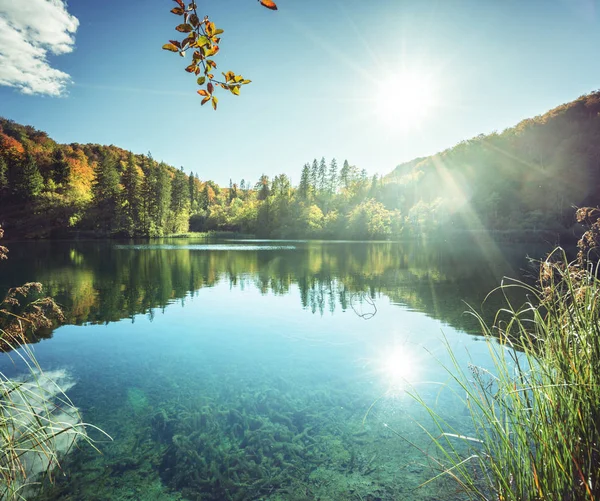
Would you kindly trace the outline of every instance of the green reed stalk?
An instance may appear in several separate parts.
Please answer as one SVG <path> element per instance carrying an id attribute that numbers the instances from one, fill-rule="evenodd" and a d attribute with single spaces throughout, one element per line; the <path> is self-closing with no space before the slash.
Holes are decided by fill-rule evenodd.
<path id="1" fill-rule="evenodd" d="M 592 271 L 569 263 L 563 251 L 559 248 L 541 266 L 541 286 L 536 288 L 517 282 L 501 285 L 501 291 L 517 286 L 525 289 L 531 301 L 516 310 L 511 304 L 497 315 L 494 327 L 490 327 L 475 313 L 487 338 L 493 368 L 490 372 L 472 364 L 466 371 L 448 347 L 452 362 L 447 370 L 460 389 L 455 393 L 469 409 L 472 428 L 466 437 L 464 431 L 452 429 L 417 393 L 412 394 L 431 414 L 438 434 L 427 431 L 439 453 L 436 460 L 442 473 L 455 479 L 473 499 L 502 501 L 575 500 L 600 501 L 600 279 Z"/>

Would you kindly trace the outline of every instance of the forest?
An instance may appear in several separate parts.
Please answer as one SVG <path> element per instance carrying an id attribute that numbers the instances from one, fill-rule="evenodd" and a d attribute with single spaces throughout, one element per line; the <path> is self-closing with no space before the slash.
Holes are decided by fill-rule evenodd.
<path id="1" fill-rule="evenodd" d="M 302 167 L 299 182 L 294 185 L 289 174 L 263 175 L 257 180 L 230 180 L 229 186 L 221 186 L 209 179 L 201 179 L 201 174 L 155 161 L 150 154 L 134 154 L 118 147 L 93 144 L 57 144 L 44 132 L 0 118 L 0 223 L 10 238 L 40 238 L 69 236 L 126 237 L 156 237 L 188 232 L 227 231 L 272 238 L 385 239 L 479 231 L 525 239 L 538 235 L 564 237 L 573 234 L 575 208 L 600 204 L 600 94 L 598 90 L 503 131 L 474 137 L 437 154 L 403 163 L 385 176 L 368 176 L 366 168 L 353 165 L 349 160 L 314 158 Z M 296 172 L 299 166 L 290 166 L 287 172 Z"/>

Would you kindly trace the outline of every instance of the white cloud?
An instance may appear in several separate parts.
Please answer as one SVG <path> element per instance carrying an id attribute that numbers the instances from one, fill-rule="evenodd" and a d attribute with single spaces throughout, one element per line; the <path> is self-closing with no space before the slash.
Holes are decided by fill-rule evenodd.
<path id="1" fill-rule="evenodd" d="M 25 94 L 44 94 L 58 97 L 63 94 L 71 78 L 68 74 L 51 67 L 48 61 L 48 54 L 60 55 L 71 52 L 74 47 L 74 36 L 79 24 L 78 19 L 68 13 L 66 3 L 62 0 L 0 0 L 0 85 L 14 87 Z"/>

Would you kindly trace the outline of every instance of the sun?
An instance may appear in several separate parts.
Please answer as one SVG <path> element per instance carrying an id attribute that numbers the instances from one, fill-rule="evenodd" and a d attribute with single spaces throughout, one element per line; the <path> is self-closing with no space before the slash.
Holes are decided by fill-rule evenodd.
<path id="1" fill-rule="evenodd" d="M 415 128 L 419 126 L 427 119 L 436 103 L 437 97 L 436 87 L 432 78 L 423 73 L 411 72 L 400 72 L 382 80 L 378 85 L 375 95 L 377 116 L 389 125 L 401 128 Z"/>

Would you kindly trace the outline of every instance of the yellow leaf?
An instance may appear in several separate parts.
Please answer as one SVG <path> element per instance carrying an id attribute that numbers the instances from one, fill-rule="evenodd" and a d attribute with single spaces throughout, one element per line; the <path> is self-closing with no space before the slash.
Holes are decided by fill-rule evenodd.
<path id="1" fill-rule="evenodd" d="M 214 110 L 216 111 L 217 107 L 218 99 L 214 96 L 212 96 L 212 105 Z"/>
<path id="2" fill-rule="evenodd" d="M 164 45 L 163 44 L 162 49 L 167 50 L 173 52 L 178 52 L 179 50 L 175 45 L 171 43 L 168 43 Z"/>

